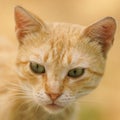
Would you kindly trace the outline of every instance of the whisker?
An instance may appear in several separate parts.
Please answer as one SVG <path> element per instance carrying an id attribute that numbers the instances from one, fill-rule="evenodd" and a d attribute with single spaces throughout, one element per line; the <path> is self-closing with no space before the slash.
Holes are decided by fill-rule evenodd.
<path id="1" fill-rule="evenodd" d="M 16 110 L 22 109 L 22 107 L 26 107 L 26 110 L 29 109 L 28 106 L 31 107 L 32 100 L 31 102 L 31 100 L 27 100 L 25 101 L 21 104 L 18 106 Z"/>
<path id="2" fill-rule="evenodd" d="M 38 104 L 36 104 L 36 112 L 38 112 L 40 107 L 40 105 Z"/>
<path id="3" fill-rule="evenodd" d="M 82 104 L 86 103 L 86 104 L 90 103 L 95 104 L 100 104 L 105 102 L 103 101 L 99 100 L 101 101 L 98 100 L 94 101 L 96 100 L 92 101 L 88 100 L 90 101 L 84 100 L 80 100 L 75 102 L 78 104 Z"/>

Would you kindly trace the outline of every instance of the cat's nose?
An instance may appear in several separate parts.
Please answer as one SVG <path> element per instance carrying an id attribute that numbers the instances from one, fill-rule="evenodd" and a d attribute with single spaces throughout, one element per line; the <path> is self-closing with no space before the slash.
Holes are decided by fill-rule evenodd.
<path id="1" fill-rule="evenodd" d="M 51 99 L 52 100 L 54 101 L 60 96 L 62 95 L 59 93 L 47 93 L 47 94 Z"/>

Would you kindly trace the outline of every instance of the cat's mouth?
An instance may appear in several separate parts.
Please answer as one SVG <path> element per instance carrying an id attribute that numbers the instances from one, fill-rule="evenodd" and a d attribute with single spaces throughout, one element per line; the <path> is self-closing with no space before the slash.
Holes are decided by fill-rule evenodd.
<path id="1" fill-rule="evenodd" d="M 54 103 L 50 104 L 47 104 L 45 107 L 50 110 L 54 110 L 52 111 L 57 110 L 63 109 L 63 106 L 58 105 Z"/>

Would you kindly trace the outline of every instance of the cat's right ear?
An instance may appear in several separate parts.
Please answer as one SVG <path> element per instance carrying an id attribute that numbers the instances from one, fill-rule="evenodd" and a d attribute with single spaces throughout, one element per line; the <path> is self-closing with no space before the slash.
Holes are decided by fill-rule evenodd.
<path id="1" fill-rule="evenodd" d="M 90 39 L 91 37 L 91 42 L 94 41 L 92 42 L 97 42 L 100 46 L 101 44 L 103 55 L 106 56 L 108 51 L 109 51 L 110 48 L 113 43 L 114 39 L 114 37 L 116 29 L 116 22 L 114 18 L 110 17 L 107 17 L 87 27 L 84 32 L 85 36 L 89 37 Z"/>
<path id="2" fill-rule="evenodd" d="M 34 33 L 39 32 L 46 29 L 46 26 L 43 21 L 39 19 L 29 12 L 23 8 L 19 6 L 16 6 L 15 9 L 15 16 L 16 28 L 15 28 L 18 40 L 21 42 L 19 43 L 22 43 L 24 38 L 26 37 L 24 36 Z"/>

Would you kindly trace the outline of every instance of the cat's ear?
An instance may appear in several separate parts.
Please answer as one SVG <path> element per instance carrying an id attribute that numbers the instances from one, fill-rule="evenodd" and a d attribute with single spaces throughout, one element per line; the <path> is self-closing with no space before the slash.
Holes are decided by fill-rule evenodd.
<path id="1" fill-rule="evenodd" d="M 116 23 L 114 19 L 115 18 L 109 17 L 107 17 L 87 27 L 84 32 L 85 36 L 90 37 L 91 41 L 95 41 L 99 43 L 102 47 L 102 51 L 105 56 L 106 56 L 107 53 L 109 49 L 113 42 L 114 38 L 114 36 L 116 28 Z"/>
<path id="2" fill-rule="evenodd" d="M 46 28 L 46 26 L 43 21 L 39 19 L 29 12 L 23 8 L 19 6 L 16 6 L 15 9 L 15 15 L 16 29 L 17 37 L 20 42 L 22 42 L 23 39 L 26 35 L 40 31 Z"/>

